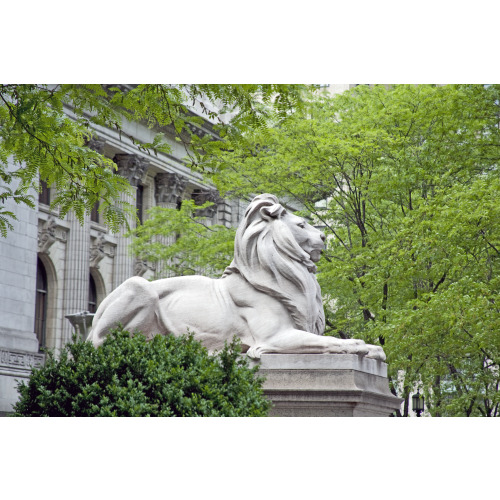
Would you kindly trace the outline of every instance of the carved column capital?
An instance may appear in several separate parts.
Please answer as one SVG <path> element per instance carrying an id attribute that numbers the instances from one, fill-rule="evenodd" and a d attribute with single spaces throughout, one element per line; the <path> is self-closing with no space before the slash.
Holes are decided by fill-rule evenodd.
<path id="1" fill-rule="evenodd" d="M 211 202 L 215 204 L 202 210 L 197 210 L 197 215 L 201 217 L 205 217 L 212 218 L 217 211 L 217 204 L 223 201 L 217 189 L 204 189 L 193 192 L 192 197 L 196 205 L 201 205 L 207 202 Z"/>
<path id="2" fill-rule="evenodd" d="M 131 154 L 116 154 L 113 160 L 117 165 L 119 174 L 127 179 L 132 186 L 137 187 L 141 181 L 149 165 L 149 161 L 142 158 L 137 155 Z"/>
<path id="3" fill-rule="evenodd" d="M 104 152 L 104 147 L 106 143 L 106 141 L 96 136 L 95 136 L 88 140 L 86 145 L 91 149 L 102 155 Z"/>
<path id="4" fill-rule="evenodd" d="M 175 204 L 182 200 L 182 196 L 186 187 L 188 180 L 180 174 L 170 173 L 158 173 L 155 178 L 155 192 L 156 202 L 159 204 L 167 204 L 165 203 Z"/>

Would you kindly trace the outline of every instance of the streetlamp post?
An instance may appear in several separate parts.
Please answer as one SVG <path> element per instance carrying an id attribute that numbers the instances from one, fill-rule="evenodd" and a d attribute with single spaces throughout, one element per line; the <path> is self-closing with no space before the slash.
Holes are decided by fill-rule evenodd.
<path id="1" fill-rule="evenodd" d="M 422 412 L 424 411 L 424 396 L 420 394 L 418 389 L 417 393 L 412 396 L 412 407 L 413 411 L 417 413 L 417 417 L 420 417 Z"/>

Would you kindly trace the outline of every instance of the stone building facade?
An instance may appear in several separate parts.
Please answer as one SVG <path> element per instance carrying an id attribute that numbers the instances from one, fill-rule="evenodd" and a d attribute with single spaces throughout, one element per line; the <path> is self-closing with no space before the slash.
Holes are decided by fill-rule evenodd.
<path id="1" fill-rule="evenodd" d="M 18 219 L 6 238 L 0 238 L 0 415 L 8 414 L 17 398 L 17 383 L 28 376 L 31 366 L 43 363 L 44 355 L 40 350 L 42 346 L 59 351 L 71 337 L 74 330 L 66 316 L 85 311 L 94 312 L 103 298 L 126 279 L 135 275 L 151 278 L 155 276 L 155 269 L 148 262 L 140 261 L 131 256 L 128 249 L 129 239 L 122 234 L 113 234 L 100 222 L 97 210 L 86 216 L 82 226 L 72 213 L 61 219 L 57 211 L 50 209 L 51 190 L 46 185 L 41 193 L 32 193 L 37 201 L 36 210 L 9 202 L 5 208 L 13 211 Z M 132 194 L 122 194 L 123 199 L 136 206 L 140 218 L 145 218 L 147 209 L 156 205 L 175 208 L 185 199 L 193 198 L 199 204 L 209 200 L 215 202 L 215 206 L 204 214 L 209 224 L 237 225 L 245 206 L 244 202 L 222 200 L 214 188 L 203 183 L 200 175 L 191 171 L 183 160 L 187 153 L 168 130 L 162 130 L 173 149 L 170 154 L 149 155 L 124 137 L 131 135 L 145 142 L 151 142 L 158 130 L 152 130 L 139 123 L 125 123 L 122 137 L 116 131 L 96 126 L 96 135 L 89 146 L 116 162 L 118 175 L 125 177 L 132 187 Z M 202 134 L 213 134 L 210 121 L 194 132 Z"/>

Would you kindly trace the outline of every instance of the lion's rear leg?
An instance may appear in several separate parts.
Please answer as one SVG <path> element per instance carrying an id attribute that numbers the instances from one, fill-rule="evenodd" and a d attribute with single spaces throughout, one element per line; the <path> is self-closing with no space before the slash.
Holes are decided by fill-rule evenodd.
<path id="1" fill-rule="evenodd" d="M 120 325 L 132 333 L 139 331 L 148 336 L 161 332 L 157 314 L 158 306 L 158 295 L 152 288 L 147 280 L 139 277 L 134 277 L 127 280 L 112 292 L 100 305 L 93 320 L 93 326 L 89 338 L 95 346 L 101 345 L 110 331 Z"/>

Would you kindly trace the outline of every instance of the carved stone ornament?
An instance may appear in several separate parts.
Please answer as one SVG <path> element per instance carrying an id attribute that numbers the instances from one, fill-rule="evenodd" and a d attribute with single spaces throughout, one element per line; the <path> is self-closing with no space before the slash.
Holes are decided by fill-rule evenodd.
<path id="1" fill-rule="evenodd" d="M 115 245 L 112 243 L 106 240 L 104 234 L 100 233 L 97 237 L 91 239 L 90 251 L 89 262 L 89 266 L 99 270 L 99 264 L 105 256 L 112 258 L 116 257 L 115 256 Z"/>
<path id="2" fill-rule="evenodd" d="M 44 359 L 44 354 L 37 354 L 0 349 L 0 365 L 9 368 L 16 368 L 21 369 L 42 366 Z"/>
<path id="3" fill-rule="evenodd" d="M 127 179 L 132 186 L 137 187 L 140 183 L 149 165 L 149 161 L 142 158 L 137 155 L 129 154 L 118 154 L 112 159 L 117 165 L 119 174 Z"/>
<path id="4" fill-rule="evenodd" d="M 48 253 L 49 249 L 56 240 L 56 232 L 57 224 L 51 215 L 39 230 L 38 235 L 38 252 L 43 253 Z"/>
<path id="5" fill-rule="evenodd" d="M 155 195 L 157 204 L 176 204 L 181 200 L 187 184 L 188 180 L 181 175 L 173 173 L 158 173 L 155 178 Z"/>
<path id="6" fill-rule="evenodd" d="M 181 336 L 189 331 L 211 351 L 219 350 L 236 335 L 241 341 L 243 350 L 250 358 L 259 358 L 264 353 L 353 354 L 383 361 L 386 355 L 380 346 L 368 345 L 361 340 L 337 338 L 323 335 L 325 320 L 320 287 L 316 278 L 316 264 L 324 247 L 325 235 L 301 218 L 287 211 L 273 194 L 263 194 L 254 198 L 248 207 L 236 233 L 234 258 L 219 280 L 195 275 L 150 281 L 137 276 L 127 280 L 113 291 L 98 309 L 89 339 L 96 346 L 102 345 L 106 336 L 119 324 L 129 331 L 140 331 L 148 338 L 157 334 Z"/>
<path id="7" fill-rule="evenodd" d="M 202 210 L 197 210 L 196 215 L 200 217 L 204 217 L 211 218 L 216 214 L 217 210 L 217 204 L 222 201 L 218 191 L 214 189 L 209 189 L 207 190 L 201 190 L 193 193 L 192 197 L 196 205 L 201 205 L 207 202 L 211 202 L 215 204 Z"/>
<path id="8" fill-rule="evenodd" d="M 152 264 L 144 260 L 138 259 L 136 259 L 134 266 L 134 271 L 135 275 L 141 277 L 149 270 L 154 271 L 156 267 Z"/>
<path id="9" fill-rule="evenodd" d="M 104 250 L 105 242 L 104 236 L 101 233 L 94 241 L 90 248 L 90 261 L 89 265 L 94 268 L 99 269 L 99 262 L 104 258 L 106 254 Z"/>
<path id="10" fill-rule="evenodd" d="M 195 135 L 196 135 L 201 138 L 208 136 L 213 136 L 213 134 L 211 134 L 199 126 L 189 123 L 187 123 L 187 128 Z"/>

